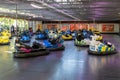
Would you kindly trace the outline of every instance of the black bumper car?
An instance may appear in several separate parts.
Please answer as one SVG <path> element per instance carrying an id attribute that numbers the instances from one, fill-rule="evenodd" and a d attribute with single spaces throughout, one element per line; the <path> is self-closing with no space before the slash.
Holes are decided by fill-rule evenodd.
<path id="1" fill-rule="evenodd" d="M 90 35 L 87 35 L 87 32 L 85 36 L 83 33 L 84 32 L 78 31 L 76 35 L 75 41 L 74 42 L 75 46 L 84 47 L 89 47 L 90 41 L 90 37 L 87 37 Z"/>
<path id="2" fill-rule="evenodd" d="M 49 51 L 42 45 L 38 43 L 34 42 L 33 41 L 33 46 L 32 47 L 25 45 L 21 44 L 23 45 L 20 44 L 19 46 L 18 43 L 15 47 L 16 51 L 14 53 L 14 57 L 16 58 L 20 58 L 33 57 L 37 56 L 48 55 L 49 53 Z"/>

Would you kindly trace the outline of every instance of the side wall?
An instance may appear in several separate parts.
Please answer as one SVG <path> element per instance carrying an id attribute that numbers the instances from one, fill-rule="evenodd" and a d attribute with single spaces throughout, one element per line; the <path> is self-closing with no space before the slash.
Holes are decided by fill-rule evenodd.
<path id="1" fill-rule="evenodd" d="M 118 23 L 97 23 L 96 26 L 97 30 L 101 32 L 102 33 L 119 33 L 120 29 L 118 28 L 120 27 Z M 71 23 L 60 23 L 62 24 L 58 23 L 45 23 L 47 24 L 43 24 L 43 28 L 46 29 L 47 27 L 47 25 L 52 24 L 52 25 L 56 24 L 58 28 L 62 27 L 63 26 L 68 26 L 69 27 Z M 109 25 L 107 26 L 112 25 L 114 26 L 114 31 L 110 32 L 111 31 L 106 31 L 104 32 L 102 31 L 103 25 Z M 82 24 L 88 24 L 88 29 L 91 24 L 85 23 L 79 23 Z M 74 24 L 74 23 L 73 22 L 73 24 Z"/>
<path id="2" fill-rule="evenodd" d="M 101 32 L 102 33 L 119 33 L 120 31 L 120 24 L 116 23 L 97 23 L 96 26 L 97 30 Z M 55 25 L 53 24 L 57 25 L 58 29 L 62 27 L 62 26 L 66 26 L 70 27 L 70 24 L 76 24 L 74 23 L 60 23 L 62 24 L 58 23 L 48 23 L 42 24 L 42 21 L 29 21 L 29 27 L 32 27 L 34 32 L 36 32 L 36 31 L 38 27 L 38 24 L 41 28 L 42 26 L 42 29 L 46 29 L 48 27 L 46 26 L 50 24 Z M 103 25 L 109 25 L 107 26 L 112 25 L 114 26 L 114 31 L 106 31 L 104 32 L 102 31 Z M 81 24 L 88 24 L 88 29 L 91 24 L 89 23 L 90 24 L 86 23 L 78 23 Z"/>

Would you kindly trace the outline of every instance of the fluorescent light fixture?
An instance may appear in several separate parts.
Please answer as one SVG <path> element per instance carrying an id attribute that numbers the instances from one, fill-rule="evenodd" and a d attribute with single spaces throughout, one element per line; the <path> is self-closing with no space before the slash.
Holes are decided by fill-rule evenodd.
<path id="1" fill-rule="evenodd" d="M 61 2 L 61 0 L 54 0 L 57 2 Z"/>
<path id="2" fill-rule="evenodd" d="M 2 13 L 15 14 L 16 14 L 16 11 L 14 10 L 12 10 L 4 8 L 0 8 L 0 12 Z M 17 10 L 18 14 L 19 15 L 30 16 L 43 17 L 42 15 L 36 15 L 31 13 L 18 11 Z"/>
<path id="3" fill-rule="evenodd" d="M 33 3 L 30 4 L 30 5 L 35 8 L 36 8 L 40 9 L 45 8 L 37 4 Z"/>
<path id="4" fill-rule="evenodd" d="M 78 0 L 76 1 L 80 1 L 82 0 Z"/>
<path id="5" fill-rule="evenodd" d="M 80 19 L 69 14 L 64 12 L 65 11 L 60 10 L 55 7 L 48 4 L 43 1 L 38 0 L 40 1 L 36 0 L 34 0 L 34 1 L 39 3 L 45 6 L 46 7 L 50 8 L 56 11 L 68 16 L 74 19 L 79 20 L 80 20 Z M 66 2 L 68 0 L 64 0 L 61 2 Z M 33 5 L 34 6 L 40 7 L 41 6 Z M 62 0 L 57 0 L 60 1 Z M 31 6 L 32 6 L 32 5 L 31 4 Z M 43 6 L 43 8 L 44 8 L 44 7 Z"/>
<path id="6" fill-rule="evenodd" d="M 8 1 L 11 3 L 15 3 L 15 1 Z"/>

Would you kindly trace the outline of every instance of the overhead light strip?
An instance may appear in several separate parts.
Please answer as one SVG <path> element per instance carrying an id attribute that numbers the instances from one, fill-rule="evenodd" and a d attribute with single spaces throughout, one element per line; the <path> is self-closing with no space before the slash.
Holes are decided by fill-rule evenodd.
<path id="1" fill-rule="evenodd" d="M 16 11 L 14 10 L 12 10 L 4 8 L 0 8 L 0 12 L 3 13 L 17 14 L 16 13 Z M 18 15 L 30 16 L 35 17 L 44 17 L 42 16 L 38 16 L 34 14 L 28 13 L 26 13 L 18 11 Z"/>
<path id="2" fill-rule="evenodd" d="M 36 8 L 40 9 L 45 8 L 34 3 L 31 3 L 30 5 L 35 8 Z"/>
<path id="3" fill-rule="evenodd" d="M 26 0 L 28 1 L 37 2 L 45 6 L 55 10 L 56 11 L 63 14 L 68 16 L 76 20 L 80 20 L 80 19 L 73 16 L 69 14 L 64 12 L 64 11 L 58 9 L 42 1 L 34 0 Z"/>

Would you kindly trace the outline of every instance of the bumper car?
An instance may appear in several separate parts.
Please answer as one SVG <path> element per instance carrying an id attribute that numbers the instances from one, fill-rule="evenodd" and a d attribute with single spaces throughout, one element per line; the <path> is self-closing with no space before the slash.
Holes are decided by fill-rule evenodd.
<path id="1" fill-rule="evenodd" d="M 31 39 L 29 38 L 31 37 L 28 31 L 24 31 L 20 36 L 19 41 L 24 42 L 22 43 L 29 42 L 30 42 Z"/>
<path id="2" fill-rule="evenodd" d="M 89 47 L 90 41 L 89 39 L 80 40 L 80 41 L 76 39 L 75 40 L 75 44 L 74 42 L 75 46 L 85 47 Z"/>
<path id="3" fill-rule="evenodd" d="M 34 39 L 39 40 L 47 39 L 47 34 L 44 32 L 37 32 L 36 34 L 36 38 Z"/>
<path id="4" fill-rule="evenodd" d="M 63 42 L 57 42 L 59 43 L 52 42 L 55 40 L 52 41 L 47 40 L 43 41 L 43 44 L 48 50 L 53 51 L 60 50 L 64 50 L 65 48 L 63 44 L 61 43 Z"/>
<path id="5" fill-rule="evenodd" d="M 4 36 L 8 36 L 11 40 L 12 36 L 11 38 L 11 33 L 10 33 L 6 30 L 5 29 L 2 33 Z"/>
<path id="6" fill-rule="evenodd" d="M 101 34 L 94 34 L 91 36 L 94 36 L 97 42 L 98 41 L 103 41 L 103 38 Z"/>
<path id="7" fill-rule="evenodd" d="M 90 33 L 90 31 L 84 29 L 81 31 L 79 30 L 78 32 L 82 34 L 84 38 L 91 38 L 89 37 L 93 34 Z"/>
<path id="8" fill-rule="evenodd" d="M 69 34 L 64 34 L 66 35 L 62 35 L 62 39 L 67 40 L 73 40 L 73 36 Z"/>
<path id="9" fill-rule="evenodd" d="M 83 34 L 82 33 L 78 33 L 76 36 L 75 41 L 74 42 L 75 46 L 86 47 L 88 47 L 90 43 L 90 39 L 89 38 L 85 38 Z"/>
<path id="10" fill-rule="evenodd" d="M 49 51 L 42 45 L 36 42 L 33 42 L 33 46 L 31 47 L 27 45 L 23 44 L 21 44 L 17 43 L 15 47 L 16 51 L 14 53 L 14 57 L 16 58 L 20 58 L 33 57 L 37 56 L 48 55 L 49 53 Z"/>
<path id="11" fill-rule="evenodd" d="M 88 51 L 89 54 L 100 55 L 108 55 L 117 53 L 117 52 L 114 45 L 109 42 L 104 41 L 106 42 L 104 42 L 96 41 L 96 39 L 93 35 L 92 37 L 92 42 L 91 40 L 90 45 Z"/>
<path id="12" fill-rule="evenodd" d="M 7 45 L 11 42 L 10 41 L 8 36 L 0 36 L 0 45 Z"/>
<path id="13" fill-rule="evenodd" d="M 102 41 L 103 39 L 102 35 L 97 35 L 97 36 L 96 40 L 98 41 Z"/>
<path id="14" fill-rule="evenodd" d="M 65 40 L 73 40 L 73 36 L 71 35 L 71 31 L 69 30 L 65 31 L 67 32 L 62 32 L 65 34 L 62 34 L 62 39 Z"/>
<path id="15" fill-rule="evenodd" d="M 102 41 L 103 39 L 102 35 L 99 33 L 98 34 L 96 30 L 96 33 L 92 32 L 91 30 L 87 31 L 88 30 L 83 30 L 83 32 L 82 32 L 85 38 L 90 38 L 91 36 L 95 36 L 97 41 Z"/>
<path id="16" fill-rule="evenodd" d="M 43 43 L 43 44 L 48 50 L 53 51 L 60 50 L 64 50 L 65 48 L 63 44 L 64 41 L 63 40 L 61 37 L 62 36 L 59 36 L 56 32 L 52 31 L 49 32 L 49 36 L 48 40 L 44 40 Z"/>
<path id="17" fill-rule="evenodd" d="M 10 42 L 9 37 L 10 37 L 6 30 L 1 30 L 0 33 L 0 45 L 8 45 Z"/>
<path id="18" fill-rule="evenodd" d="M 26 42 L 30 42 L 30 37 L 28 36 L 23 35 L 22 37 L 21 35 L 20 41 L 24 43 Z"/>
<path id="19" fill-rule="evenodd" d="M 73 39 L 75 39 L 77 35 L 77 31 L 75 29 L 72 33 L 72 34 Z"/>
<path id="20" fill-rule="evenodd" d="M 92 32 L 95 34 L 101 34 L 99 31 L 95 30 Z"/>
<path id="21" fill-rule="evenodd" d="M 96 36 L 96 40 L 98 41 L 102 41 L 103 39 L 103 38 L 100 32 L 96 30 L 93 29 L 93 35 Z"/>

